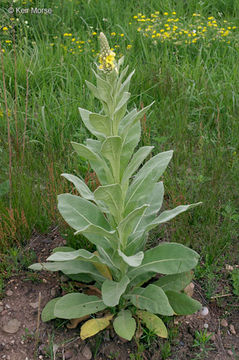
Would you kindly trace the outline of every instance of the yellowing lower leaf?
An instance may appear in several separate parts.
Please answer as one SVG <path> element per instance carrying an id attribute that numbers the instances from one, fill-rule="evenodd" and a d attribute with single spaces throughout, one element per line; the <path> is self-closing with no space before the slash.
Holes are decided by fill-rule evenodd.
<path id="1" fill-rule="evenodd" d="M 109 315 L 102 318 L 93 319 L 89 320 L 82 325 L 80 335 L 81 339 L 84 340 L 89 337 L 91 337 L 93 336 L 110 325 L 110 321 L 113 317 L 113 315 Z"/>
<path id="2" fill-rule="evenodd" d="M 94 262 L 93 264 L 99 272 L 102 275 L 106 278 L 110 280 L 112 280 L 112 276 L 110 271 L 108 267 L 106 266 L 108 265 L 97 263 Z M 96 255 L 98 255 L 98 252 L 96 251 L 93 253 Z"/>
<path id="3" fill-rule="evenodd" d="M 168 333 L 166 328 L 163 322 L 158 316 L 147 311 L 143 311 L 139 310 L 137 312 L 138 317 L 145 323 L 148 329 L 152 331 L 157 335 L 160 337 L 165 338 L 169 337 L 168 336 Z"/>

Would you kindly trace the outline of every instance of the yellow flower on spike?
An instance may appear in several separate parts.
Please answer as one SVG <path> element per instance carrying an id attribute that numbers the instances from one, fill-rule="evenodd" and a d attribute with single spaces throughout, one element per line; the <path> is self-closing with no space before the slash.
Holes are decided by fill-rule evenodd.
<path id="1" fill-rule="evenodd" d="M 107 39 L 104 34 L 104 33 L 101 32 L 99 37 L 100 43 L 100 49 L 101 47 L 99 59 L 100 64 L 99 69 L 103 70 L 105 72 L 111 72 L 115 67 L 115 54 L 110 48 Z"/>

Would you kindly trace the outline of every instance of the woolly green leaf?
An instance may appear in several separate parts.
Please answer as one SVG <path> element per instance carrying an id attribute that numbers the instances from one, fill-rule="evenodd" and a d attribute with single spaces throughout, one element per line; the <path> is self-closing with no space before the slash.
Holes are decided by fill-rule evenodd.
<path id="1" fill-rule="evenodd" d="M 98 312 L 104 310 L 106 307 L 102 300 L 95 296 L 91 296 L 80 293 L 71 293 L 62 297 L 55 305 L 54 311 L 54 315 L 59 318 L 68 319 L 73 319 L 78 318 Z"/>
<path id="2" fill-rule="evenodd" d="M 148 196 L 148 191 L 149 186 L 152 186 L 154 182 L 156 183 L 165 170 L 168 164 L 172 157 L 173 151 L 169 151 L 160 153 L 155 156 L 148 161 L 140 170 L 135 177 L 128 189 L 126 197 L 125 210 L 125 215 L 132 211 L 134 208 L 146 203 L 146 199 Z"/>
<path id="3" fill-rule="evenodd" d="M 193 299 L 185 294 L 174 291 L 168 290 L 170 291 L 166 291 L 166 294 L 172 307 L 176 314 L 181 315 L 185 315 L 192 314 L 201 309 L 201 304 L 197 301 Z"/>
<path id="4" fill-rule="evenodd" d="M 121 337 L 129 341 L 133 338 L 136 328 L 136 323 L 130 311 L 128 310 L 122 310 L 118 315 L 116 319 L 114 320 L 113 325 L 115 332 Z"/>
<path id="5" fill-rule="evenodd" d="M 124 276 L 121 280 L 122 281 L 118 282 L 106 279 L 103 284 L 101 289 L 103 302 L 108 306 L 112 307 L 118 305 L 121 296 L 125 291 L 129 282 L 128 276 Z"/>
<path id="6" fill-rule="evenodd" d="M 123 174 L 122 181 L 122 186 L 126 185 L 127 186 L 130 178 L 142 163 L 152 150 L 155 147 L 151 146 L 146 146 L 142 147 L 135 153 L 126 169 Z"/>
<path id="7" fill-rule="evenodd" d="M 103 201 L 108 208 L 112 216 L 116 217 L 120 214 L 122 213 L 123 205 L 121 186 L 118 184 L 113 184 L 111 185 L 101 186 L 96 189 L 94 193 L 95 199 Z"/>
<path id="8" fill-rule="evenodd" d="M 104 137 L 110 136 L 111 134 L 111 128 L 112 124 L 111 119 L 107 116 L 102 115 L 93 113 L 92 112 L 89 116 L 89 121 L 92 127 L 99 133 L 104 135 Z"/>
<path id="9" fill-rule="evenodd" d="M 84 261 L 76 259 L 77 260 L 65 261 L 38 263 L 32 264 L 29 268 L 33 270 L 43 270 L 55 272 L 56 271 L 61 271 L 65 274 L 71 276 L 69 275 L 78 274 L 85 274 L 90 275 L 97 281 L 101 282 L 105 280 L 105 277 L 100 274 L 94 266 L 94 265 L 89 262 Z"/>
<path id="10" fill-rule="evenodd" d="M 131 256 L 127 256 L 122 252 L 118 249 L 118 253 L 120 257 L 122 257 L 125 263 L 132 267 L 136 267 L 140 265 L 141 264 L 144 257 L 144 253 L 145 252 L 141 251 L 136 254 Z"/>
<path id="11" fill-rule="evenodd" d="M 168 275 L 161 277 L 156 281 L 153 284 L 160 287 L 165 291 L 171 290 L 176 291 L 180 291 L 184 289 L 191 281 L 193 276 L 193 273 L 190 271 L 186 272 L 185 272 L 177 274 Z"/>
<path id="12" fill-rule="evenodd" d="M 74 175 L 64 173 L 60 175 L 64 177 L 68 180 L 74 184 L 77 190 L 83 198 L 87 199 L 88 200 L 94 200 L 94 196 L 90 189 L 88 187 L 85 183 L 85 182 L 81 180 L 81 179 Z"/>
<path id="13" fill-rule="evenodd" d="M 133 284 L 138 284 L 137 276 L 148 272 L 161 273 L 166 275 L 180 273 L 188 271 L 195 267 L 197 264 L 199 256 L 196 252 L 183 245 L 175 243 L 162 243 L 154 248 L 147 250 L 145 254 L 144 258 L 140 266 L 129 271 L 128 276 Z"/>
<path id="14" fill-rule="evenodd" d="M 174 314 L 173 310 L 169 303 L 168 299 L 166 295 L 162 289 L 152 284 L 151 284 L 144 288 L 137 287 L 130 293 L 124 296 L 125 298 L 130 300 L 137 308 L 148 310 L 150 312 L 163 315 L 170 316 Z"/>
<path id="15" fill-rule="evenodd" d="M 62 298 L 58 297 L 57 298 L 50 300 L 43 309 L 41 314 L 41 318 L 43 322 L 46 322 L 56 318 L 55 314 L 54 316 L 54 312 L 55 304 Z"/>
<path id="16" fill-rule="evenodd" d="M 148 204 L 144 204 L 144 205 L 140 207 L 135 209 L 124 218 L 119 224 L 117 228 L 119 233 L 120 241 L 124 248 L 126 246 L 129 235 L 133 232 L 138 222 L 139 222 L 145 211 L 149 205 Z"/>

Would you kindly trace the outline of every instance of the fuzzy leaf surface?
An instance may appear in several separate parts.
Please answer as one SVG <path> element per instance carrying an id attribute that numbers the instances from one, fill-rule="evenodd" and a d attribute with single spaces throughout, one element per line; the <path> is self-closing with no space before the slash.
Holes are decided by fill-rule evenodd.
<path id="1" fill-rule="evenodd" d="M 162 243 L 154 248 L 150 249 L 145 252 L 145 256 L 140 266 L 129 271 L 128 274 L 132 284 L 137 284 L 137 276 L 149 272 L 159 273 L 168 275 L 171 274 L 175 274 L 185 272 L 190 270 L 196 266 L 199 258 L 199 256 L 196 252 L 185 246 L 181 244 L 175 243 Z"/>
<path id="2" fill-rule="evenodd" d="M 43 322 L 46 322 L 56 318 L 55 314 L 54 316 L 54 311 L 55 305 L 59 299 L 61 299 L 62 298 L 58 297 L 57 298 L 50 300 L 43 309 L 41 314 L 41 318 Z"/>
<path id="3" fill-rule="evenodd" d="M 54 309 L 54 315 L 59 318 L 68 319 L 80 318 L 80 317 L 98 312 L 104 310 L 106 306 L 101 299 L 96 296 L 91 296 L 80 293 L 71 293 L 64 296 L 59 300 L 57 302 Z"/>
<path id="4" fill-rule="evenodd" d="M 156 281 L 153 284 L 160 287 L 165 291 L 171 290 L 176 291 L 180 291 L 184 289 L 191 281 L 193 276 L 193 272 L 189 271 L 177 274 L 168 275 L 161 277 Z"/>
<path id="5" fill-rule="evenodd" d="M 181 293 L 174 291 L 168 290 L 170 291 L 166 291 L 166 294 L 172 307 L 176 314 L 181 315 L 185 315 L 192 314 L 201 309 L 202 305 L 196 300 L 195 300 L 183 293 Z"/>
<path id="6" fill-rule="evenodd" d="M 170 304 L 166 295 L 162 289 L 152 284 L 151 284 L 144 288 L 139 287 L 134 289 L 130 294 L 125 295 L 125 298 L 129 299 L 136 307 L 141 309 L 146 310 L 152 313 L 170 316 L 174 314 L 174 312 Z"/>
<path id="7" fill-rule="evenodd" d="M 110 280 L 105 280 L 103 284 L 101 289 L 103 302 L 108 306 L 112 307 L 118 305 L 121 296 L 125 291 L 129 282 L 128 276 L 124 276 L 121 280 L 122 281 L 118 282 Z"/>
<path id="8" fill-rule="evenodd" d="M 136 328 L 136 322 L 131 313 L 129 310 L 122 310 L 115 319 L 113 323 L 113 326 L 116 333 L 121 337 L 129 341 L 133 338 Z"/>

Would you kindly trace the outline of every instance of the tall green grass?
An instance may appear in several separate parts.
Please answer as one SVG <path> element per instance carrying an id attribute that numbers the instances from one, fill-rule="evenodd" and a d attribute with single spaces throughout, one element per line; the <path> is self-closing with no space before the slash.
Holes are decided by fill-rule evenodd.
<path id="1" fill-rule="evenodd" d="M 27 241 L 33 229 L 45 231 L 51 223 L 60 223 L 63 228 L 64 224 L 59 218 L 56 206 L 56 194 L 71 189 L 59 175 L 64 172 L 71 172 L 85 177 L 89 168 L 73 154 L 70 141 L 82 141 L 89 135 L 79 119 L 78 106 L 93 110 L 98 109 L 98 103 L 93 100 L 85 85 L 85 80 L 93 81 L 93 75 L 91 71 L 97 50 L 97 37 L 92 35 L 93 31 L 104 31 L 108 36 L 112 46 L 118 44 L 117 53 L 124 53 L 130 69 L 137 68 L 131 86 L 132 99 L 130 106 L 145 106 L 155 99 L 153 111 L 143 120 L 145 129 L 142 138 L 142 143 L 152 143 L 155 147 L 155 152 L 174 149 L 174 158 L 164 178 L 166 191 L 165 207 L 170 208 L 179 204 L 203 201 L 202 206 L 172 221 L 157 232 L 156 237 L 184 243 L 196 249 L 212 263 L 235 256 L 238 222 L 238 209 L 239 147 L 238 143 L 239 121 L 238 48 L 232 44 L 205 41 L 191 46 L 176 46 L 169 42 L 154 44 L 137 32 L 136 27 L 129 23 L 137 12 L 149 14 L 154 11 L 174 11 L 186 21 L 190 21 L 193 13 L 200 12 L 202 17 L 214 16 L 218 18 L 236 21 L 239 5 L 234 1 L 138 1 L 131 2 L 122 0 L 92 1 L 63 0 L 57 5 L 52 1 L 31 2 L 36 7 L 53 7 L 53 16 L 22 14 L 16 26 L 17 81 L 17 116 L 19 148 L 16 147 L 16 128 L 14 118 L 14 75 L 15 71 L 13 45 L 5 48 L 4 63 L 11 128 L 11 140 L 13 148 L 13 162 L 12 207 L 15 212 L 24 215 L 25 227 L 20 216 L 9 215 L 8 203 L 9 194 L 0 196 L 0 217 L 3 223 L 15 220 L 16 232 L 12 233 L 5 224 L 0 232 L 1 251 L 6 251 L 17 240 L 19 244 Z M 0 134 L 1 166 L 0 183 L 8 179 L 8 150 L 7 125 L 3 95 L 2 79 L 0 85 L 0 108 L 3 112 L 0 122 Z M 91 40 L 82 53 L 70 51 L 69 40 L 63 33 L 70 33 L 83 41 Z M 26 144 L 24 156 L 22 160 L 26 98 L 26 74 L 28 69 L 29 85 L 27 102 L 28 106 L 25 138 Z M 11 24 L 5 4 L 1 4 L 2 26 Z M 113 32 L 124 33 L 123 37 L 109 35 Z M 1 41 L 5 41 L 7 35 L 1 32 Z M 127 44 L 132 44 L 132 48 L 127 51 Z"/>

